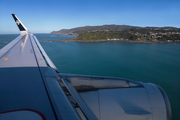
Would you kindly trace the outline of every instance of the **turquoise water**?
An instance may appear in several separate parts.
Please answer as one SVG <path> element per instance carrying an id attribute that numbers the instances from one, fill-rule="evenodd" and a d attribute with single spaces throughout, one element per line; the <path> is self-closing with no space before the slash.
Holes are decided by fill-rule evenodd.
<path id="1" fill-rule="evenodd" d="M 180 43 L 159 44 L 155 43 L 136 43 L 114 42 L 96 42 L 88 43 L 66 42 L 41 42 L 41 44 L 47 53 L 58 69 L 61 73 L 82 74 L 88 75 L 111 76 L 125 78 L 137 81 L 148 82 L 154 83 L 162 87 L 166 92 L 170 100 L 172 108 L 173 116 L 173 120 L 179 120 L 180 116 L 179 114 L 180 110 L 180 86 L 179 88 L 180 82 Z M 71 38 L 71 36 L 65 36 L 63 35 L 59 36 L 47 34 L 35 34 L 39 40 L 61 40 L 65 38 Z M 14 38 L 19 35 L 0 35 L 0 48 L 5 45 Z"/>

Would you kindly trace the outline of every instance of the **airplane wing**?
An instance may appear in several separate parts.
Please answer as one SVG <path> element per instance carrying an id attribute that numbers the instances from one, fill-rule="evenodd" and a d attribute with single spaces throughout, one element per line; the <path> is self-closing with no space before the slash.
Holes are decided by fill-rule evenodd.
<path id="1" fill-rule="evenodd" d="M 48 56 L 37 39 L 22 23 L 17 17 L 16 15 L 12 14 L 13 17 L 20 31 L 21 35 L 0 50 L 0 120 L 51 120 L 81 120 L 79 119 L 88 120 L 139 120 L 171 120 L 171 107 L 167 96 L 163 89 L 156 85 L 151 83 L 147 83 L 137 82 L 125 79 L 109 77 L 88 76 L 65 74 L 60 73 Z"/>

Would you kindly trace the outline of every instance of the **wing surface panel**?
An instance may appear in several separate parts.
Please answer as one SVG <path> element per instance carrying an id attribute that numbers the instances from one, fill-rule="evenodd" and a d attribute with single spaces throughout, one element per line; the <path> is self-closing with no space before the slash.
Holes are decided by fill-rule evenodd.
<path id="1" fill-rule="evenodd" d="M 37 63 L 34 55 L 32 46 L 30 40 L 30 39 L 28 35 L 24 35 L 19 42 L 8 51 L 7 50 L 6 54 L 1 57 L 0 62 L 1 63 L 0 66 L 1 68 L 10 67 L 37 67 Z M 24 47 L 22 52 L 22 49 L 21 42 L 23 41 L 26 41 L 25 47 Z M 26 39 L 28 40 L 23 40 Z"/>
<path id="2" fill-rule="evenodd" d="M 0 58 L 8 51 L 15 45 L 17 44 L 17 41 L 18 43 L 21 39 L 21 35 L 19 35 L 19 36 L 8 44 L 2 48 L 0 50 Z"/>
<path id="3" fill-rule="evenodd" d="M 35 42 L 33 36 L 30 34 L 25 34 L 23 37 L 19 36 L 18 38 L 11 42 L 11 44 L 2 48 L 2 50 L 0 54 L 1 55 L 0 62 L 0 67 L 4 68 L 5 67 L 36 67 L 38 66 L 43 67 L 47 66 L 47 65 Z"/>

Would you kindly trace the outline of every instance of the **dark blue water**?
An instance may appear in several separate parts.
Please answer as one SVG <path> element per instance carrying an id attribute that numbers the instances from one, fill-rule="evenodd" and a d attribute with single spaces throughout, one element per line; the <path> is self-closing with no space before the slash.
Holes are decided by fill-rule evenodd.
<path id="1" fill-rule="evenodd" d="M 88 43 L 66 42 L 41 42 L 41 44 L 47 53 L 58 69 L 61 73 L 82 74 L 91 75 L 106 76 L 110 76 L 126 78 L 137 81 L 147 82 L 151 82 L 156 84 L 162 87 L 166 92 L 170 100 L 172 108 L 173 116 L 173 120 L 179 120 L 180 116 L 179 114 L 180 110 L 180 49 L 180 44 L 178 43 L 161 44 L 153 43 L 136 43 L 114 42 L 96 42 Z M 54 38 L 49 34 L 40 34 L 36 35 L 39 40 L 60 40 L 64 39 L 63 37 L 67 38 L 71 38 L 73 36 L 60 36 L 54 35 Z M 6 44 L 8 44 L 3 42 L 10 41 L 16 36 L 14 35 L 8 35 L 6 36 L 0 35 L 0 48 Z"/>

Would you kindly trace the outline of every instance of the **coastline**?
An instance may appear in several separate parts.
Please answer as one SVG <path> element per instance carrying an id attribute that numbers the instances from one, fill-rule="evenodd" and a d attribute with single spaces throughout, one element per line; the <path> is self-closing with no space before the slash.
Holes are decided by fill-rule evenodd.
<path id="1" fill-rule="evenodd" d="M 39 42 L 121 42 L 136 43 L 180 43 L 180 42 L 174 42 L 160 41 L 146 41 L 148 40 L 144 41 L 140 40 L 139 41 L 125 40 L 85 40 L 87 41 L 80 40 L 70 39 L 66 39 L 64 40 L 39 40 Z"/>

